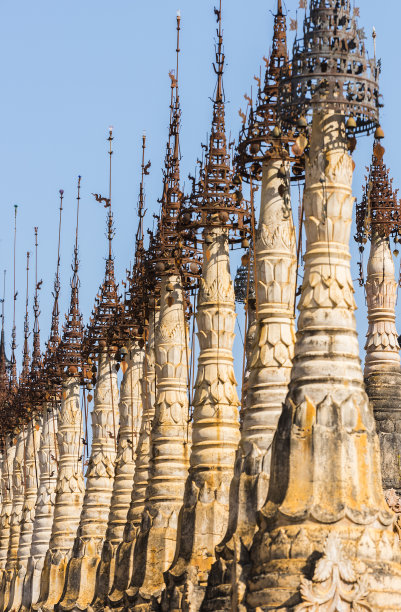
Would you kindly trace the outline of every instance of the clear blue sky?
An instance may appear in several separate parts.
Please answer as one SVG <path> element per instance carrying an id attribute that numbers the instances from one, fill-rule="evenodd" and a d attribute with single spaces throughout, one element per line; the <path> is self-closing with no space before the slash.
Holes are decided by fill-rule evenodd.
<path id="1" fill-rule="evenodd" d="M 193 169 L 211 119 L 211 97 L 215 80 L 211 65 L 214 52 L 215 21 L 212 0 L 115 0 L 111 2 L 104 0 L 2 0 L 0 7 L 1 124 L 0 173 L 0 270 L 7 269 L 6 328 L 8 341 L 12 320 L 12 246 L 13 204 L 19 204 L 17 278 L 19 294 L 17 309 L 19 356 L 22 343 L 25 251 L 33 249 L 33 226 L 39 226 L 39 275 L 44 281 L 40 296 L 42 344 L 48 335 L 52 302 L 51 293 L 56 261 L 58 204 L 58 189 L 65 189 L 62 237 L 62 279 L 61 312 L 68 306 L 73 242 L 77 175 L 82 174 L 82 209 L 80 229 L 81 303 L 86 321 L 104 272 L 104 257 L 106 253 L 105 209 L 94 201 L 90 192 L 107 192 L 107 127 L 114 125 L 113 204 L 116 228 L 115 250 L 117 279 L 123 278 L 132 257 L 136 217 L 135 210 L 138 189 L 141 133 L 146 130 L 152 167 L 146 186 L 148 211 L 156 212 L 161 191 L 161 174 L 168 124 L 169 82 L 168 71 L 175 66 L 175 17 L 177 8 L 181 9 L 182 25 L 180 82 L 182 109 L 182 177 Z M 239 127 L 238 109 L 245 106 L 243 95 L 249 91 L 262 60 L 269 51 L 276 0 L 223 0 L 224 41 L 227 64 L 225 79 L 228 130 L 236 137 Z M 398 159 L 401 140 L 399 58 L 399 27 L 401 12 L 399 0 L 387 0 L 380 4 L 373 0 L 363 0 L 359 25 L 370 35 L 373 24 L 378 32 L 377 53 L 383 60 L 382 89 L 386 106 L 382 114 L 382 122 L 386 135 L 386 160 L 391 167 L 396 186 L 400 180 Z M 371 155 L 371 137 L 360 140 L 355 156 L 356 165 L 354 192 L 359 198 L 365 170 Z M 357 289 L 358 321 L 361 344 L 367 328 L 363 293 Z M 287 0 L 288 18 L 294 18 L 298 0 Z M 237 341 L 237 375 L 241 370 L 241 347 Z M 356 278 L 356 250 L 354 246 L 354 274 Z M 305 11 L 298 12 L 300 26 Z M 233 262 L 233 273 L 238 262 L 237 255 Z"/>

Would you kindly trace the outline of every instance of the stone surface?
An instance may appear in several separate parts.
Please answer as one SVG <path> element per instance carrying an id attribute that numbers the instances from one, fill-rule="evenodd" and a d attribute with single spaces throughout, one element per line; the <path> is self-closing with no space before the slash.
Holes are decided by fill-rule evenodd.
<path id="1" fill-rule="evenodd" d="M 353 163 L 348 153 L 344 118 L 333 113 L 319 114 L 315 109 L 309 155 L 306 161 L 306 181 L 304 199 L 307 243 L 297 338 L 289 391 L 274 440 L 268 500 L 259 514 L 260 529 L 255 536 L 252 548 L 252 570 L 248 585 L 246 603 L 249 610 L 299 609 L 330 609 L 329 604 L 319 599 L 320 586 L 337 594 L 337 604 L 347 611 L 366 604 L 374 612 L 398 610 L 401 594 L 401 573 L 399 540 L 394 531 L 394 516 L 385 502 L 381 486 L 379 445 L 372 411 L 364 388 L 354 314 L 355 307 L 350 269 L 349 240 L 354 199 L 351 190 Z M 354 604 L 344 599 L 344 589 L 353 589 L 361 595 Z M 317 561 L 322 555 L 327 557 L 326 572 Z M 331 555 L 333 538 L 336 542 L 337 560 Z M 334 582 L 339 570 L 341 580 Z"/>
<path id="2" fill-rule="evenodd" d="M 145 351 L 136 344 L 132 343 L 128 348 L 128 354 L 125 360 L 127 367 L 120 388 L 120 401 L 119 405 L 120 421 L 114 483 L 108 525 L 97 575 L 96 592 L 96 598 L 92 605 L 93 609 L 103 609 L 105 601 L 113 583 L 115 568 L 115 557 L 118 545 L 122 542 L 133 486 L 133 482 L 135 471 L 135 457 L 139 436 L 143 405 L 142 382 Z"/>
<path id="3" fill-rule="evenodd" d="M 126 603 L 136 610 L 144 611 L 150 605 L 152 598 L 157 599 L 164 585 L 163 572 L 167 570 L 173 561 L 176 545 L 178 517 L 183 501 L 185 485 L 188 475 L 191 435 L 189 420 L 188 389 L 188 369 L 189 359 L 187 326 L 184 315 L 184 299 L 180 276 L 163 276 L 161 286 L 160 317 L 155 339 L 157 393 L 155 414 L 151 435 L 151 453 L 149 483 L 146 494 L 146 502 L 141 525 L 135 545 L 133 574 L 125 597 Z M 165 290 L 168 283 L 174 287 L 173 291 Z"/>
<path id="4" fill-rule="evenodd" d="M 42 424 L 42 418 L 41 416 L 30 421 L 27 426 L 25 449 L 24 474 L 25 482 L 25 490 L 20 529 L 19 544 L 17 554 L 17 561 L 13 575 L 11 580 L 9 601 L 7 610 L 17 612 L 20 608 L 22 601 L 22 591 L 24 579 L 27 571 L 27 567 L 31 548 L 35 510 L 39 481 L 39 474 L 38 455 Z"/>
<path id="5" fill-rule="evenodd" d="M 165 575 L 166 591 L 163 597 L 163 610 L 198 610 L 203 597 L 209 571 L 215 559 L 215 548 L 226 532 L 228 520 L 229 490 L 233 475 L 235 458 L 240 436 L 239 429 L 238 398 L 234 373 L 232 348 L 234 337 L 235 315 L 234 293 L 230 270 L 227 232 L 218 228 L 209 229 L 213 243 L 204 245 L 203 273 L 198 298 L 198 304 L 196 316 L 200 349 L 194 399 L 193 438 L 189 473 L 179 522 L 176 554 L 172 566 Z"/>
<path id="6" fill-rule="evenodd" d="M 5 570 L 2 577 L 0 600 L 0 609 L 5 611 L 9 603 L 11 585 L 14 574 L 16 568 L 22 516 L 25 494 L 25 480 L 24 465 L 27 430 L 26 425 L 16 438 L 16 449 L 13 463 L 12 478 L 12 507 L 10 519 L 10 532 Z"/>
<path id="7" fill-rule="evenodd" d="M 278 160 L 264 164 L 263 173 L 260 214 L 255 247 L 256 269 L 256 283 L 258 295 L 257 325 L 255 339 L 249 361 L 249 372 L 239 451 L 237 455 L 235 473 L 230 492 L 230 509 L 228 529 L 223 540 L 216 549 L 217 560 L 212 570 L 203 610 L 233 609 L 242 605 L 250 563 L 249 551 L 257 525 L 257 512 L 266 500 L 270 472 L 271 452 L 273 437 L 287 392 L 291 372 L 295 338 L 294 323 L 294 302 L 296 283 L 296 242 L 288 186 L 277 174 L 282 162 Z"/>
<path id="8" fill-rule="evenodd" d="M 107 600 L 108 605 L 112 608 L 122 608 L 124 593 L 129 586 L 133 568 L 133 558 L 136 538 L 145 504 L 146 492 L 148 483 L 150 464 L 150 438 L 152 423 L 155 413 L 156 376 L 155 369 L 155 331 L 157 327 L 159 318 L 159 310 L 155 310 L 150 314 L 149 327 L 149 336 L 145 353 L 143 383 L 143 411 L 139 439 L 137 447 L 134 481 L 129 509 L 123 535 L 123 540 L 116 551 L 116 567 L 113 585 Z"/>
<path id="9" fill-rule="evenodd" d="M 0 527 L 0 581 L 2 580 L 3 572 L 6 565 L 9 541 L 10 533 L 10 521 L 12 508 L 13 490 L 12 482 L 13 464 L 16 450 L 16 446 L 13 442 L 10 434 L 6 436 L 5 445 L 5 449 L 2 457 L 1 488 L 2 503 Z"/>
<path id="10" fill-rule="evenodd" d="M 401 473 L 399 455 L 401 448 L 401 373 L 398 337 L 395 322 L 395 309 L 397 297 L 397 284 L 395 280 L 394 264 L 387 238 L 373 234 L 367 271 L 366 292 L 369 325 L 366 344 L 365 379 L 366 390 L 373 407 L 380 444 L 381 455 L 382 480 L 384 489 L 396 489 L 397 493 L 401 493 Z"/>
<path id="11" fill-rule="evenodd" d="M 38 455 L 39 481 L 33 526 L 32 539 L 26 574 L 23 586 L 21 612 L 30 609 L 31 604 L 35 604 L 39 598 L 40 588 L 40 580 L 46 554 L 49 547 L 53 520 L 58 468 L 57 461 L 58 452 L 57 447 L 57 409 L 45 403 L 43 414 L 43 424 Z"/>
<path id="12" fill-rule="evenodd" d="M 46 555 L 41 577 L 40 594 L 37 603 L 32 606 L 33 610 L 52 611 L 60 599 L 64 586 L 66 569 L 71 554 L 79 524 L 85 488 L 82 465 L 82 415 L 80 405 L 80 388 L 78 380 L 72 377 L 63 383 L 61 407 L 58 417 L 58 427 L 57 438 L 59 457 L 59 467 L 57 479 L 56 494 L 51 537 L 48 551 Z"/>
<path id="13" fill-rule="evenodd" d="M 100 353 L 98 363 L 97 382 L 94 395 L 94 406 L 91 414 L 92 422 L 92 439 L 91 452 L 86 473 L 86 486 L 80 521 L 71 557 L 68 564 L 63 595 L 58 605 L 58 610 L 86 610 L 95 597 L 96 575 L 107 527 L 114 482 L 117 447 L 117 435 L 119 424 L 117 376 L 114 359 L 106 353 Z"/>

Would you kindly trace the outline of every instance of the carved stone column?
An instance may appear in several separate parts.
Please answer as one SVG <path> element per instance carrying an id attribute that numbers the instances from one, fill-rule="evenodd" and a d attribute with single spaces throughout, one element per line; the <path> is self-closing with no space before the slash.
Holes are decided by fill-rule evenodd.
<path id="1" fill-rule="evenodd" d="M 107 530 L 102 552 L 101 561 L 98 570 L 96 588 L 96 599 L 92 606 L 96 609 L 103 609 L 108 594 L 112 586 L 115 572 L 115 557 L 117 549 L 123 538 L 123 534 L 132 492 L 135 469 L 135 455 L 138 442 L 142 413 L 142 394 L 143 366 L 145 351 L 136 344 L 129 346 L 128 354 L 125 359 L 127 366 L 120 388 L 120 401 L 119 406 L 120 422 L 114 484 Z"/>
<path id="2" fill-rule="evenodd" d="M 24 474 L 25 476 L 25 493 L 20 528 L 20 534 L 16 565 L 10 588 L 10 595 L 7 609 L 11 611 L 16 612 L 20 609 L 22 598 L 22 588 L 27 569 L 28 560 L 30 556 L 36 500 L 38 491 L 39 477 L 38 454 L 40 437 L 42 425 L 42 417 L 33 419 L 28 425 L 26 437 Z"/>
<path id="3" fill-rule="evenodd" d="M 25 454 L 27 427 L 25 426 L 18 435 L 16 441 L 16 449 L 13 463 L 12 478 L 12 507 L 10 519 L 10 534 L 8 546 L 7 559 L 1 587 L 0 602 L 0 610 L 6 611 L 9 601 L 11 584 L 17 562 L 17 556 L 19 543 L 21 522 L 25 493 Z"/>
<path id="4" fill-rule="evenodd" d="M 82 415 L 80 407 L 80 386 L 76 378 L 72 377 L 67 379 L 63 386 L 61 407 L 58 419 L 58 430 L 57 437 L 59 456 L 59 467 L 57 481 L 54 515 L 51 538 L 41 577 L 40 594 L 38 602 L 31 607 L 35 610 L 48 611 L 53 610 L 62 595 L 68 561 L 71 555 L 79 523 L 85 488 L 82 466 Z"/>
<path id="5" fill-rule="evenodd" d="M 263 171 L 260 216 L 255 246 L 257 298 L 257 328 L 250 361 L 240 446 L 237 457 L 235 474 L 230 493 L 230 517 L 228 529 L 222 542 L 216 549 L 217 561 L 211 573 L 207 595 L 203 606 L 204 610 L 218 610 L 224 601 L 228 609 L 237 609 L 242 606 L 250 564 L 249 552 L 257 525 L 257 512 L 266 500 L 269 481 L 272 443 L 277 424 L 288 389 L 291 372 L 295 338 L 294 325 L 294 303 L 296 279 L 296 242 L 289 194 L 287 184 L 277 173 L 282 163 L 280 159 L 264 164 Z"/>
<path id="6" fill-rule="evenodd" d="M 366 291 L 368 311 L 369 328 L 367 333 L 365 369 L 364 373 L 367 393 L 372 403 L 380 442 L 381 452 L 382 482 L 385 490 L 394 489 L 399 496 L 401 492 L 401 472 L 398 448 L 401 449 L 401 373 L 398 337 L 395 322 L 395 308 L 397 297 L 397 284 L 395 280 L 394 264 L 390 249 L 388 238 L 373 234 L 367 272 Z"/>
<path id="7" fill-rule="evenodd" d="M 136 452 L 135 471 L 131 500 L 123 535 L 123 542 L 119 545 L 116 555 L 116 567 L 113 585 L 108 598 L 108 603 L 111 608 L 117 608 L 122 606 L 124 593 L 129 585 L 133 569 L 133 558 L 136 538 L 145 504 L 146 490 L 148 484 L 150 464 L 150 436 L 155 410 L 156 377 L 155 368 L 155 332 L 159 319 L 159 310 L 154 310 L 151 314 L 149 322 L 149 337 L 145 353 L 143 379 L 143 410 L 140 433 Z"/>
<path id="8" fill-rule="evenodd" d="M 178 517 L 183 502 L 185 485 L 188 476 L 190 445 L 190 431 L 188 419 L 188 369 L 189 351 L 187 327 L 184 315 L 184 305 L 182 285 L 179 275 L 163 276 L 161 288 L 160 318 L 155 339 L 157 391 L 156 396 L 156 408 L 151 437 L 151 452 L 150 475 L 141 527 L 135 546 L 133 575 L 126 596 L 127 604 L 138 610 L 150 609 L 152 598 L 158 599 L 164 585 L 163 574 L 170 566 L 173 560 L 176 546 Z M 168 285 L 175 290 L 169 292 L 166 288 Z"/>
<path id="9" fill-rule="evenodd" d="M 114 481 L 116 452 L 116 440 L 119 423 L 117 375 L 113 358 L 104 352 L 99 354 L 98 377 L 94 395 L 94 407 L 92 413 L 92 441 L 91 454 L 86 475 L 86 487 L 79 527 L 74 544 L 73 554 L 68 565 L 63 596 L 57 607 L 61 610 L 85 610 L 94 599 L 97 567 L 99 562 L 107 526 Z"/>
<path id="10" fill-rule="evenodd" d="M 0 580 L 2 580 L 3 573 L 6 565 L 10 534 L 10 520 L 12 509 L 13 491 L 12 480 L 14 457 L 15 459 L 16 446 L 13 442 L 10 434 L 6 436 L 5 447 L 2 459 L 1 487 L 2 501 L 2 505 L 0 527 Z"/>
<path id="11" fill-rule="evenodd" d="M 234 291 L 230 271 L 227 233 L 221 228 L 210 228 L 208 232 L 212 238 L 211 244 L 204 244 L 203 272 L 196 315 L 200 348 L 197 377 L 195 387 L 193 425 L 193 440 L 189 473 L 178 531 L 176 556 L 172 567 L 166 574 L 167 593 L 163 603 L 164 609 L 185 610 L 198 610 L 203 597 L 209 571 L 215 559 L 215 547 L 221 540 L 227 529 L 230 484 L 233 476 L 235 456 L 240 438 L 238 407 L 239 403 L 234 373 L 232 348 L 234 338 L 235 314 Z"/>
<path id="12" fill-rule="evenodd" d="M 44 408 L 43 423 L 38 458 L 40 476 L 36 504 L 35 514 L 30 552 L 23 588 L 21 611 L 29 610 L 31 605 L 36 604 L 40 594 L 40 580 L 45 558 L 49 545 L 52 528 L 58 469 L 57 462 L 57 414 L 54 408 L 45 403 Z"/>
<path id="13" fill-rule="evenodd" d="M 364 388 L 354 314 L 355 307 L 350 269 L 349 240 L 354 199 L 351 190 L 353 162 L 348 152 L 344 117 L 333 113 L 320 114 L 315 109 L 309 155 L 306 161 L 306 179 L 304 202 L 307 243 L 297 339 L 288 396 L 281 415 L 273 446 L 270 486 L 267 501 L 259 515 L 260 530 L 255 536 L 252 551 L 252 572 L 248 584 L 247 606 L 251 610 L 306 610 L 341 607 L 349 611 L 357 607 L 379 611 L 396 610 L 399 605 L 401 589 L 400 542 L 393 530 L 394 516 L 386 506 L 381 486 L 379 445 L 373 415 Z"/>

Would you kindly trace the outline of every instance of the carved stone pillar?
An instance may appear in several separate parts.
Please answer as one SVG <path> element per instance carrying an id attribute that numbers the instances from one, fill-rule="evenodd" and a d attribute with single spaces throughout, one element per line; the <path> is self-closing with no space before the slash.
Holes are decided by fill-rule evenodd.
<path id="1" fill-rule="evenodd" d="M 57 462 L 57 414 L 55 409 L 46 403 L 44 407 L 43 423 L 38 458 L 39 471 L 40 475 L 33 526 L 32 540 L 26 574 L 23 587 L 21 612 L 30 609 L 30 606 L 37 603 L 40 591 L 40 579 L 46 554 L 48 550 L 52 528 L 58 469 Z"/>
<path id="2" fill-rule="evenodd" d="M 397 284 L 395 280 L 394 264 L 387 238 L 373 234 L 367 272 L 366 291 L 369 326 L 367 334 L 365 369 L 364 373 L 367 393 L 373 405 L 381 451 L 382 482 L 385 490 L 394 489 L 399 496 L 401 492 L 401 473 L 399 455 L 401 444 L 401 374 L 398 338 L 395 322 L 395 308 L 397 297 Z"/>
<path id="3" fill-rule="evenodd" d="M 27 427 L 25 426 L 18 435 L 16 441 L 16 449 L 13 463 L 12 478 L 12 507 L 10 519 L 10 534 L 8 546 L 7 559 L 1 587 L 0 602 L 0 610 L 6 611 L 9 601 L 11 584 L 17 562 L 17 556 L 19 543 L 22 514 L 25 492 L 25 454 Z"/>
<path id="4" fill-rule="evenodd" d="M 156 397 L 156 408 L 151 437 L 151 452 L 150 475 L 141 527 L 135 546 L 133 575 L 126 596 L 127 604 L 136 609 L 143 611 L 150 608 L 152 598 L 158 599 L 164 585 L 163 574 L 170 566 L 173 560 L 176 546 L 178 517 L 183 502 L 185 485 L 188 476 L 190 445 L 190 431 L 188 419 L 188 371 L 189 349 L 186 321 L 184 315 L 184 306 L 182 285 L 179 275 L 162 277 L 160 317 L 155 339 L 157 392 Z M 174 286 L 174 291 L 167 291 L 166 285 Z"/>
<path id="5" fill-rule="evenodd" d="M 51 538 L 41 577 L 40 594 L 38 602 L 31 607 L 35 610 L 48 611 L 53 610 L 60 599 L 63 591 L 67 565 L 71 555 L 79 523 L 85 487 L 82 466 L 82 415 L 80 407 L 80 386 L 76 378 L 71 377 L 63 384 L 61 408 L 58 419 L 58 430 L 57 437 L 59 456 L 59 468 L 58 472 L 54 513 Z"/>
<path id="6" fill-rule="evenodd" d="M 112 586 L 115 572 L 116 551 L 123 538 L 123 534 L 127 519 L 127 513 L 129 506 L 132 492 L 135 469 L 135 455 L 139 437 L 139 433 L 142 415 L 142 393 L 143 365 L 145 353 L 144 349 L 139 348 L 138 344 L 134 344 L 129 347 L 126 359 L 127 367 L 121 384 L 119 409 L 120 415 L 120 422 L 114 484 L 107 530 L 102 552 L 101 562 L 98 569 L 95 600 L 92 607 L 96 609 L 103 609 L 108 594 Z"/>
<path id="7" fill-rule="evenodd" d="M 12 480 L 14 457 L 15 459 L 16 446 L 13 442 L 10 434 L 6 436 L 5 447 L 2 459 L 1 489 L 2 497 L 1 523 L 0 526 L 0 582 L 6 565 L 10 534 L 10 520 L 12 509 L 13 491 Z"/>
<path id="8" fill-rule="evenodd" d="M 98 365 L 98 378 L 94 395 L 94 407 L 92 413 L 92 440 L 91 453 L 86 474 L 86 487 L 80 522 L 74 545 L 73 554 L 68 565 L 63 596 L 57 608 L 61 610 L 86 610 L 93 600 L 95 593 L 96 575 L 108 522 L 115 473 L 116 441 L 119 422 L 117 377 L 113 358 L 105 353 L 100 353 Z"/>
<path id="9" fill-rule="evenodd" d="M 400 603 L 401 575 L 399 540 L 393 530 L 394 516 L 386 506 L 381 486 L 379 445 L 373 415 L 364 388 L 354 314 L 355 307 L 350 269 L 349 240 L 354 199 L 351 190 L 353 162 L 348 152 L 344 117 L 333 113 L 320 114 L 315 110 L 309 155 L 306 161 L 306 179 L 304 201 L 307 243 L 297 339 L 289 390 L 273 444 L 270 487 L 266 503 L 259 514 L 260 531 L 255 535 L 252 551 L 252 570 L 248 585 L 247 605 L 250 610 L 306 610 L 341 607 L 346 610 L 362 608 L 378 611 L 396 610 Z"/>
<path id="10" fill-rule="evenodd" d="M 228 609 L 237 609 L 242 606 L 250 564 L 249 552 L 257 525 L 257 512 L 266 500 L 269 481 L 272 443 L 277 424 L 288 389 L 291 372 L 295 338 L 294 325 L 294 302 L 296 279 L 296 241 L 288 189 L 283 190 L 283 179 L 278 176 L 278 171 L 283 162 L 279 160 L 264 164 L 263 171 L 260 216 L 255 246 L 257 299 L 257 328 L 249 365 L 249 375 L 246 387 L 246 398 L 240 444 L 236 464 L 236 471 L 230 491 L 230 517 L 228 529 L 222 542 L 216 549 L 217 561 L 212 570 L 205 602 L 203 606 L 204 610 L 218 610 L 224 601 Z"/>
<path id="11" fill-rule="evenodd" d="M 233 476 L 235 456 L 240 438 L 238 407 L 239 403 L 234 373 L 232 348 L 234 338 L 235 314 L 234 291 L 230 271 L 227 233 L 219 228 L 211 228 L 207 231 L 212 237 L 212 244 L 204 244 L 203 272 L 196 315 L 200 348 L 197 377 L 195 387 L 193 425 L 193 439 L 189 473 L 178 531 L 176 556 L 172 567 L 165 575 L 167 590 L 163 603 L 164 609 L 185 610 L 198 610 L 203 597 L 209 571 L 215 559 L 215 547 L 221 540 L 227 529 L 230 484 Z"/>
<path id="12" fill-rule="evenodd" d="M 27 429 L 25 451 L 25 463 L 24 467 L 25 477 L 25 493 L 21 519 L 19 543 L 17 555 L 17 561 L 10 588 L 10 594 L 8 606 L 9 611 L 17 612 L 20 608 L 22 599 L 22 588 L 27 569 L 28 560 L 30 556 L 35 510 L 39 480 L 38 454 L 40 437 L 42 425 L 42 417 L 33 419 L 28 425 Z"/>
<path id="13" fill-rule="evenodd" d="M 135 472 L 130 505 L 124 530 L 122 542 L 117 549 L 114 582 L 108 598 L 109 607 L 117 608 L 122 606 L 124 593 L 129 585 L 133 569 L 133 557 L 136 538 L 145 504 L 146 492 L 149 477 L 150 459 L 150 436 L 155 410 L 156 377 L 155 370 L 155 330 L 158 324 L 159 316 L 159 310 L 154 310 L 150 317 L 149 324 L 149 336 L 145 354 L 143 373 L 143 410 L 140 433 L 136 453 Z"/>

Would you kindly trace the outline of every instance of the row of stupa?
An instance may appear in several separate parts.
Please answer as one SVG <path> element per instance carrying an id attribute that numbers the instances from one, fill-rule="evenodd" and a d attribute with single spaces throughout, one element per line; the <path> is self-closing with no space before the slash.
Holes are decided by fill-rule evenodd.
<path id="1" fill-rule="evenodd" d="M 77 214 L 70 308 L 59 332 L 60 242 L 63 196 L 60 191 L 59 242 L 50 338 L 42 355 L 39 330 L 39 290 L 36 269 L 32 359 L 29 346 L 28 295 L 24 329 L 23 367 L 17 376 L 14 314 L 10 363 L 6 359 L 3 329 L 0 354 L 1 460 L 0 569 L 0 612 L 121 610 L 128 611 L 342 611 L 401 611 L 401 562 L 400 531 L 401 369 L 395 319 L 397 284 L 390 245 L 401 236 L 401 205 L 384 163 L 379 111 L 378 69 L 375 58 L 369 60 L 350 0 L 309 0 L 301 40 L 295 41 L 291 63 L 287 54 L 286 19 L 278 0 L 271 48 L 264 79 L 247 111 L 233 160 L 226 139 L 221 6 L 215 10 L 218 21 L 215 70 L 217 76 L 210 138 L 190 195 L 184 195 L 180 186 L 180 104 L 177 67 L 171 74 L 170 122 L 158 226 L 144 245 L 144 180 L 149 171 L 144 138 L 135 257 L 122 300 L 114 277 L 112 197 L 95 196 L 107 209 L 108 250 L 105 275 L 88 325 L 84 327 L 79 305 L 78 233 L 80 186 L 78 179 Z M 361 254 L 370 243 L 365 286 L 369 321 L 364 374 L 360 363 L 349 247 L 354 200 L 351 187 L 357 135 L 375 132 L 372 162 L 361 202 L 357 207 L 357 239 Z M 233 355 L 236 297 L 245 304 L 247 332 L 240 399 L 237 391 Z M 304 187 L 297 237 L 292 217 L 291 183 Z M 236 246 L 245 250 L 235 284 L 231 276 L 229 249 Z M 304 233 L 306 237 L 301 288 L 297 287 Z M 195 360 L 193 333 L 196 321 L 199 350 Z M 109 132 L 110 185 L 113 132 Z M 257 223 L 255 212 L 256 195 L 261 199 Z M 179 51 L 180 20 L 177 16 L 177 47 Z M 297 294 L 299 317 L 294 318 Z"/>

